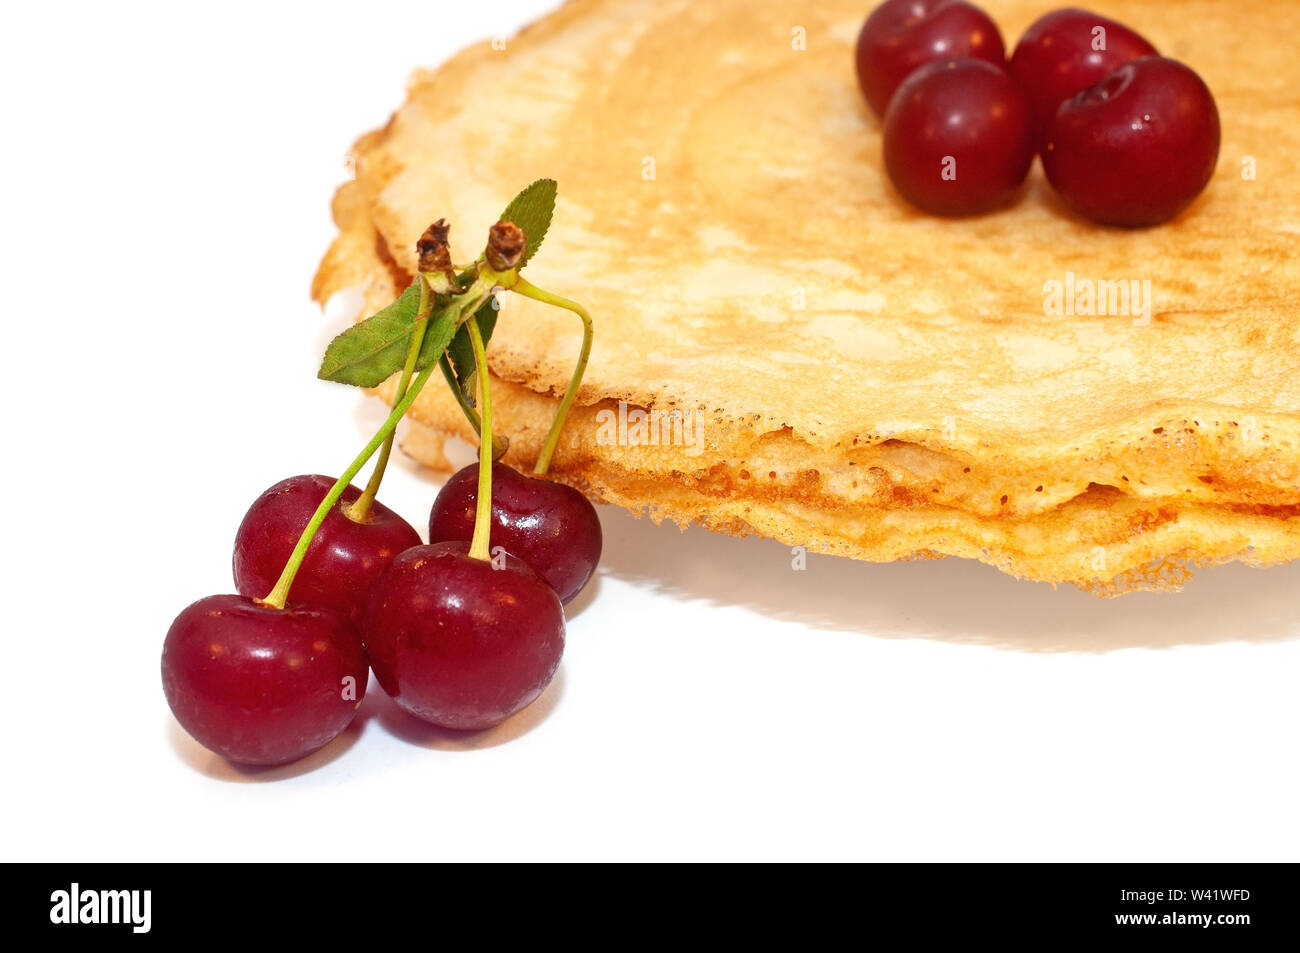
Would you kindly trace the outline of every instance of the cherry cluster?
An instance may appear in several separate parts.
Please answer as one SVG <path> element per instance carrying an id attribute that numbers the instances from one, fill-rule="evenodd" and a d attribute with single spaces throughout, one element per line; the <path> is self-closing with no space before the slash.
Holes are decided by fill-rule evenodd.
<path id="1" fill-rule="evenodd" d="M 1204 81 L 1188 66 L 1160 55 L 1152 44 L 1125 25 L 1078 8 L 1061 9 L 1044 15 L 1026 30 L 1008 61 L 999 29 L 985 11 L 964 0 L 886 0 L 868 16 L 856 45 L 857 76 L 868 105 L 882 118 L 885 166 L 896 188 L 908 201 L 927 212 L 950 216 L 982 214 L 1010 203 L 1027 176 L 1035 154 L 1040 154 L 1048 181 L 1074 211 L 1099 224 L 1142 228 L 1166 222 L 1187 207 L 1209 182 L 1219 154 L 1220 128 L 1216 103 Z"/>
<path id="2" fill-rule="evenodd" d="M 534 701 L 552 680 L 565 646 L 564 606 L 586 586 L 600 558 L 603 536 L 595 509 L 582 493 L 544 477 L 590 349 L 590 318 L 579 306 L 534 287 L 519 275 L 527 246 L 523 230 L 504 220 L 494 227 L 484 256 L 457 274 L 445 252 L 446 227 L 439 221 L 422 238 L 417 312 L 402 313 L 403 299 L 337 338 L 323 367 L 348 366 L 329 378 L 367 386 L 386 377 L 396 356 L 373 346 L 377 330 L 410 338 L 393 412 L 341 478 L 300 474 L 267 489 L 249 508 L 235 536 L 233 567 L 236 593 L 208 596 L 180 612 L 165 638 L 161 678 L 167 700 L 179 723 L 202 745 L 239 764 L 272 765 L 298 760 L 325 745 L 348 726 L 364 699 L 370 671 L 399 707 L 428 722 L 450 729 L 477 730 L 494 726 Z M 531 477 L 495 459 L 506 443 L 492 436 L 490 387 L 478 310 L 505 289 L 577 311 L 585 323 L 583 354 Z M 397 425 L 435 368 L 443 366 L 453 387 L 460 387 L 450 358 L 453 335 L 463 328 L 473 352 L 467 379 L 477 385 L 478 411 L 466 400 L 466 412 L 481 435 L 479 462 L 453 475 L 438 493 L 430 513 L 428 545 L 405 519 L 375 499 Z M 365 490 L 350 485 L 351 478 L 383 447 Z M 549 206 L 536 231 L 540 236 L 549 220 Z"/>

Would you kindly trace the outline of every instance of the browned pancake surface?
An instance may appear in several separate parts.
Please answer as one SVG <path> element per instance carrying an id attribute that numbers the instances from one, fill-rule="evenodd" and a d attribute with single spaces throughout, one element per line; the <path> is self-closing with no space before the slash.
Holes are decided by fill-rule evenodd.
<path id="1" fill-rule="evenodd" d="M 511 190 L 541 174 L 560 180 L 558 217 L 528 277 L 589 305 L 599 326 L 581 403 L 626 399 L 637 406 L 702 408 L 708 415 L 706 454 L 688 457 L 669 449 L 592 448 L 585 467 L 671 477 L 685 491 L 741 507 L 728 518 L 782 539 L 800 499 L 838 523 L 827 539 L 858 538 L 845 551 L 870 558 L 898 558 L 845 519 L 856 511 L 875 519 L 928 507 L 1011 526 L 1061 514 L 1076 498 L 1114 509 L 1110 496 L 1156 513 L 1260 507 L 1290 543 L 1290 509 L 1300 503 L 1300 271 L 1290 251 L 1300 230 L 1300 192 L 1290 167 L 1300 148 L 1297 66 L 1277 37 L 1300 25 L 1294 5 L 1142 2 L 1101 6 L 1201 72 L 1218 99 L 1225 137 L 1216 179 L 1190 210 L 1169 226 L 1135 233 L 1097 228 L 1066 213 L 1035 171 L 1023 200 L 1005 212 L 966 221 L 939 220 L 911 210 L 896 197 L 882 173 L 878 125 L 860 102 L 852 74 L 851 43 L 865 11 L 857 4 L 615 2 L 580 0 L 525 31 L 501 52 L 478 46 L 414 80 L 409 101 L 383 130 L 358 143 L 358 185 L 336 204 L 344 234 L 323 267 L 317 294 L 358 281 L 377 248 L 410 273 L 413 241 L 433 217 L 449 217 L 458 258 L 468 258 Z M 572 318 L 513 298 L 490 358 L 497 376 L 543 394 L 561 389 L 579 342 Z M 1046 314 L 1045 283 L 1072 275 L 1087 281 L 1150 281 L 1151 316 Z M 988 4 L 1011 44 L 1042 5 Z M 911 522 L 902 548 L 971 555 L 970 547 L 924 538 L 936 529 Z M 1255 544 L 1196 543 L 1196 534 L 1177 551 L 1212 558 L 1244 554 Z M 594 435 L 579 413 L 571 429 L 578 445 L 593 445 Z M 1021 574 L 1078 581 L 1078 571 L 1020 569 Z M 675 496 L 667 515 L 688 515 L 703 504 Z M 652 484 L 620 500 L 655 507 Z M 806 49 L 792 47 L 795 28 L 803 28 Z M 1242 178 L 1247 158 L 1258 177 Z"/>

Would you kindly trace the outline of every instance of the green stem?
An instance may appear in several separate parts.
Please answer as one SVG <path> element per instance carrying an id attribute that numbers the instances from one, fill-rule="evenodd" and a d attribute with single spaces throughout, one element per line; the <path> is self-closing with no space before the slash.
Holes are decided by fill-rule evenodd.
<path id="1" fill-rule="evenodd" d="M 394 397 L 394 402 L 399 401 L 407 391 L 421 350 L 433 304 L 435 299 L 428 281 L 421 274 L 419 305 L 413 326 L 411 342 Z M 344 507 L 344 514 L 355 522 L 363 523 L 368 520 L 370 511 L 383 479 L 390 456 L 395 437 L 395 430 L 385 440 L 380 450 L 378 458 L 367 485 L 361 496 L 349 506 Z"/>
<path id="2" fill-rule="evenodd" d="M 476 435 L 480 434 L 480 422 L 477 412 L 469 402 L 455 376 L 449 357 L 444 353 L 440 359 L 439 364 L 445 379 L 467 419 L 473 428 Z"/>
<path id="3" fill-rule="evenodd" d="M 293 581 L 319 528 L 350 482 L 381 445 L 394 431 L 399 422 L 416 399 L 434 371 L 436 364 L 432 362 L 414 379 L 410 387 L 393 408 L 389 416 L 369 442 L 339 478 L 313 514 L 272 591 L 264 599 L 258 600 L 260 604 L 278 609 L 284 608 Z"/>
<path id="4" fill-rule="evenodd" d="M 481 422 L 478 412 L 466 398 L 464 392 L 456 378 L 449 359 L 445 353 L 439 362 L 445 379 L 458 404 L 477 437 L 481 435 Z M 503 435 L 493 434 L 493 453 L 494 459 L 499 460 L 504 454 L 510 445 Z"/>
<path id="5" fill-rule="evenodd" d="M 589 359 L 593 338 L 593 322 L 588 312 L 577 303 L 539 288 L 522 277 L 518 277 L 512 290 L 539 301 L 571 311 L 581 319 L 584 327 L 582 345 L 577 363 L 534 468 L 535 475 L 545 475 L 548 469 L 567 416 L 576 397 Z"/>
<path id="6" fill-rule="evenodd" d="M 489 542 L 492 502 L 492 413 L 489 376 L 484 345 L 476 317 L 471 316 L 466 323 L 475 358 L 476 375 L 478 379 L 482 414 L 482 431 L 480 437 L 480 453 L 475 525 L 468 556 L 486 561 L 490 559 Z"/>

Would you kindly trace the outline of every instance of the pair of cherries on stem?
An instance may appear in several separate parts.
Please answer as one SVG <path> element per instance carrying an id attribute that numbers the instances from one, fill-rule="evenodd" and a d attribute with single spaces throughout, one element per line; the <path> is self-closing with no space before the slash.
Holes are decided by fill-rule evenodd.
<path id="1" fill-rule="evenodd" d="M 599 522 L 592 505 L 581 493 L 565 485 L 524 475 L 503 463 L 493 465 L 492 543 L 531 566 L 566 605 L 586 586 L 598 562 L 603 542 Z M 313 540 L 291 593 L 292 600 L 338 610 L 360 625 L 368 606 L 370 590 L 397 556 L 422 543 L 417 532 L 403 517 L 376 501 L 362 520 L 348 513 L 361 492 L 349 485 Z M 290 477 L 265 491 L 248 510 L 236 536 L 233 564 L 236 587 L 245 596 L 271 591 L 302 530 L 335 481 L 319 474 Z M 439 492 L 429 518 L 429 543 L 472 541 L 476 508 L 477 465 L 471 465 L 454 474 Z"/>
<path id="2" fill-rule="evenodd" d="M 233 561 L 237 595 L 213 595 L 187 608 L 171 627 L 164 656 L 164 688 L 179 721 L 199 742 L 238 763 L 277 764 L 295 760 L 321 747 L 346 728 L 365 693 L 369 662 L 385 691 L 410 713 L 450 728 L 473 729 L 493 726 L 534 700 L 551 680 L 565 643 L 562 608 L 587 584 L 600 557 L 600 525 L 590 501 L 570 487 L 526 476 L 499 462 L 494 468 L 492 542 L 500 548 L 491 562 L 469 557 L 478 467 L 468 467 L 453 476 L 439 493 L 430 516 L 430 545 L 397 513 L 376 501 L 362 521 L 348 514 L 361 492 L 350 485 L 325 519 L 310 546 L 284 611 L 254 601 L 272 589 L 302 530 L 335 481 L 319 474 L 290 477 L 267 490 L 250 507 L 237 532 Z"/>
<path id="3" fill-rule="evenodd" d="M 351 486 L 323 522 L 290 593 L 292 601 L 332 609 L 357 625 L 380 686 L 405 710 L 447 728 L 474 729 L 492 726 L 533 701 L 550 680 L 563 648 L 563 604 L 572 600 L 589 581 L 599 560 L 603 540 L 597 515 L 586 497 L 566 485 L 524 475 L 501 462 L 493 465 L 491 559 L 486 561 L 469 556 L 477 506 L 477 466 L 469 466 L 451 477 L 436 497 L 429 520 L 429 545 L 422 545 L 416 530 L 396 512 L 376 502 L 363 521 L 348 514 L 360 491 Z M 325 476 L 291 477 L 266 491 L 248 511 L 236 535 L 233 573 L 239 593 L 250 597 L 270 591 L 306 523 L 334 482 Z"/>
<path id="4" fill-rule="evenodd" d="M 203 745 L 239 763 L 278 764 L 304 757 L 346 728 L 364 696 L 369 666 L 400 707 L 443 727 L 472 730 L 493 726 L 534 700 L 552 679 L 564 647 L 563 604 L 586 585 L 602 548 L 599 523 L 591 503 L 573 489 L 493 464 L 490 395 L 483 341 L 474 317 L 465 322 L 472 340 L 482 410 L 480 464 L 452 477 L 437 498 L 430 522 L 432 544 L 423 546 L 411 525 L 374 499 L 392 444 L 394 429 L 438 364 L 433 362 L 411 381 L 435 296 L 422 270 L 420 304 L 395 406 L 384 424 L 338 481 L 318 476 L 291 477 L 266 491 L 250 508 L 237 534 L 233 567 L 240 595 L 211 596 L 192 605 L 178 616 L 165 641 L 162 663 L 165 694 L 180 723 Z M 583 352 L 537 464 L 539 476 L 545 472 L 590 350 L 590 319 L 580 307 L 528 285 L 515 271 L 524 240 L 521 229 L 502 221 L 493 229 L 487 265 L 474 288 L 514 288 L 579 312 L 585 328 Z M 382 444 L 383 450 L 364 494 L 348 483 Z M 472 312 L 481 299 L 469 297 L 440 320 Z M 495 241 L 504 237 L 515 258 L 491 258 Z"/>

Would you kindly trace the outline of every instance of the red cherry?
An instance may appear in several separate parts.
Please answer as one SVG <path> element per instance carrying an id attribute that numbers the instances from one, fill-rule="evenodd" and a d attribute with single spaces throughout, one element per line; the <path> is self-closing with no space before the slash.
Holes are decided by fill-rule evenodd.
<path id="1" fill-rule="evenodd" d="M 563 610 L 555 591 L 521 561 L 512 556 L 498 557 L 497 564 L 471 557 L 464 542 L 444 542 L 412 548 L 397 557 L 375 585 L 370 606 L 363 623 L 363 637 L 376 678 L 397 705 L 418 718 L 449 729 L 476 730 L 494 726 L 534 701 L 549 683 L 558 666 L 566 639 Z"/>
<path id="2" fill-rule="evenodd" d="M 1010 61 L 1009 70 L 1029 97 L 1034 110 L 1036 131 L 1040 132 L 1062 102 L 1098 82 L 1119 67 L 1135 59 L 1157 53 L 1155 47 L 1139 34 L 1118 22 L 1078 8 L 1066 8 L 1047 13 L 1028 28 L 1017 44 Z"/>
<path id="3" fill-rule="evenodd" d="M 365 609 L 372 584 L 399 552 L 421 543 L 417 531 L 397 514 L 375 500 L 364 524 L 345 516 L 342 508 L 360 497 L 359 489 L 349 486 L 313 539 L 289 594 L 290 601 L 337 609 L 358 623 Z M 238 592 L 253 599 L 269 595 L 313 513 L 336 481 L 322 475 L 300 475 L 281 481 L 263 493 L 248 510 L 237 532 L 233 559 L 234 579 Z"/>
<path id="4" fill-rule="evenodd" d="M 557 591 L 562 603 L 568 603 L 586 585 L 598 563 L 602 548 L 602 531 L 595 508 L 585 496 L 573 488 L 551 481 L 527 476 L 499 462 L 493 466 L 491 546 L 501 546 L 509 553 L 525 562 Z M 478 469 L 474 464 L 453 475 L 439 492 L 431 511 L 428 536 L 431 543 L 447 540 L 471 541 L 474 530 Z"/>
<path id="5" fill-rule="evenodd" d="M 258 605 L 250 599 L 231 594 L 204 597 L 181 612 L 167 634 L 162 655 L 162 681 L 168 703 L 181 726 L 201 744 L 232 761 L 256 765 L 280 765 L 304 757 L 331 741 L 350 724 L 365 694 L 368 672 L 360 637 L 351 622 L 335 610 L 300 606 L 279 610 Z"/>
<path id="6" fill-rule="evenodd" d="M 964 59 L 927 64 L 914 72 L 897 90 L 884 120 L 883 140 L 886 169 L 899 192 L 917 207 L 938 215 L 967 215 L 987 212 L 1009 201 L 1027 175 L 1034 154 L 1028 101 L 1013 80 L 1002 70 L 982 60 Z"/>
<path id="7" fill-rule="evenodd" d="M 1211 180 L 1220 145 L 1220 121 L 1212 94 L 1198 75 L 1184 64 L 1162 57 L 1146 57 L 1122 66 L 1098 84 L 1062 103 L 1046 128 L 1042 158 L 1047 178 L 1067 202 L 1082 215 L 1098 223 L 1124 227 L 1144 227 L 1168 221 L 1189 205 Z"/>
<path id="8" fill-rule="evenodd" d="M 915 69 L 931 61 L 970 57 L 1002 66 L 1005 61 L 1004 43 L 996 24 L 983 10 L 963 0 L 887 0 L 874 9 L 866 20 L 857 40 L 856 65 L 859 83 L 868 104 L 879 115 L 883 116 L 896 89 Z"/>

